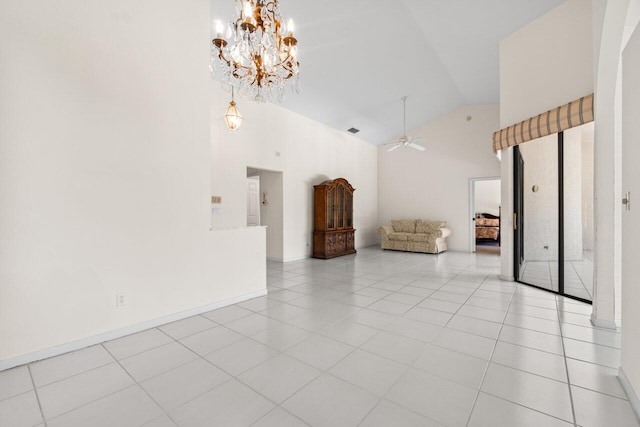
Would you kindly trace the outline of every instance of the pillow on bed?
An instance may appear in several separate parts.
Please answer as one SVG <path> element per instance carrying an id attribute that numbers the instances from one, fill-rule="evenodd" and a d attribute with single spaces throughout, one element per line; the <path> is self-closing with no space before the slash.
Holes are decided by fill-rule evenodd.
<path id="1" fill-rule="evenodd" d="M 500 226 L 499 219 L 495 219 L 485 218 L 484 221 L 484 226 L 497 227 L 499 227 Z"/>

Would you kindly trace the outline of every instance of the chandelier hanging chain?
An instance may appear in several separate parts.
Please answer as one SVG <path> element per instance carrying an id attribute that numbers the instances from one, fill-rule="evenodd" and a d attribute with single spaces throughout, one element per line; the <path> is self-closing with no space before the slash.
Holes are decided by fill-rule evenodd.
<path id="1" fill-rule="evenodd" d="M 251 96 L 260 101 L 270 98 L 275 91 L 279 100 L 283 99 L 286 82 L 293 78 L 297 90 L 299 63 L 297 59 L 297 40 L 293 34 L 294 29 L 292 20 L 285 26 L 281 21 L 277 0 L 236 0 L 238 18 L 227 25 L 226 38 L 223 34 L 224 28 L 220 21 L 216 21 L 216 35 L 212 41 L 213 46 L 211 72 L 219 71 L 226 82 L 237 87 L 242 95 Z"/>

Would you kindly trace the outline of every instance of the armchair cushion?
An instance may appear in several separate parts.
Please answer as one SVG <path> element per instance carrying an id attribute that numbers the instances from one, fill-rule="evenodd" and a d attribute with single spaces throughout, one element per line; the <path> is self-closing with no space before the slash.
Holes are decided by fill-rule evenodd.
<path id="1" fill-rule="evenodd" d="M 413 242 L 427 242 L 430 240 L 434 240 L 434 237 L 431 236 L 427 234 L 421 233 L 416 233 L 414 234 L 408 234 L 407 240 Z"/>
<path id="2" fill-rule="evenodd" d="M 391 220 L 392 227 L 394 232 L 399 233 L 416 233 L 416 220 Z"/>
<path id="3" fill-rule="evenodd" d="M 415 233 L 431 233 L 436 231 L 441 228 L 446 227 L 447 223 L 446 221 L 434 221 L 416 220 L 416 228 Z"/>
<path id="4" fill-rule="evenodd" d="M 407 233 L 395 232 L 391 234 L 390 234 L 388 238 L 393 241 L 408 241 L 410 236 L 412 236 L 415 234 L 411 233 Z"/>

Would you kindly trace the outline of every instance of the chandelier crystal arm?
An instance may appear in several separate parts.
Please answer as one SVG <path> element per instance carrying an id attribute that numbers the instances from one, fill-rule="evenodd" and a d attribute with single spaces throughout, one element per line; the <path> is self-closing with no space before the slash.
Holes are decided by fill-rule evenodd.
<path id="1" fill-rule="evenodd" d="M 214 74 L 221 74 L 224 81 L 235 86 L 245 96 L 251 96 L 258 100 L 270 98 L 275 92 L 281 100 L 288 81 L 293 80 L 297 84 L 299 77 L 299 63 L 297 59 L 297 40 L 294 35 L 293 20 L 286 25 L 282 21 L 277 0 L 236 0 L 237 8 L 236 19 L 227 25 L 227 32 L 225 37 L 221 22 L 216 22 L 216 35 L 213 40 L 211 69 Z"/>

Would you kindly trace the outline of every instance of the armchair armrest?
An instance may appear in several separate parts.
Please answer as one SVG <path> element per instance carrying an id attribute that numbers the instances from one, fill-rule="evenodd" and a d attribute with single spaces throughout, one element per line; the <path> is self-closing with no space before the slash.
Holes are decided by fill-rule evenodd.
<path id="1" fill-rule="evenodd" d="M 436 238 L 445 238 L 451 235 L 451 229 L 444 227 L 438 229 L 431 232 L 430 235 Z"/>
<path id="2" fill-rule="evenodd" d="M 451 235 L 452 232 L 451 229 L 445 227 L 438 229 L 439 235 L 439 237 L 444 238 L 445 238 Z"/>
<path id="3" fill-rule="evenodd" d="M 378 232 L 383 236 L 386 236 L 392 233 L 393 233 L 393 229 L 391 226 L 385 225 L 386 226 L 381 226 L 378 228 Z"/>

